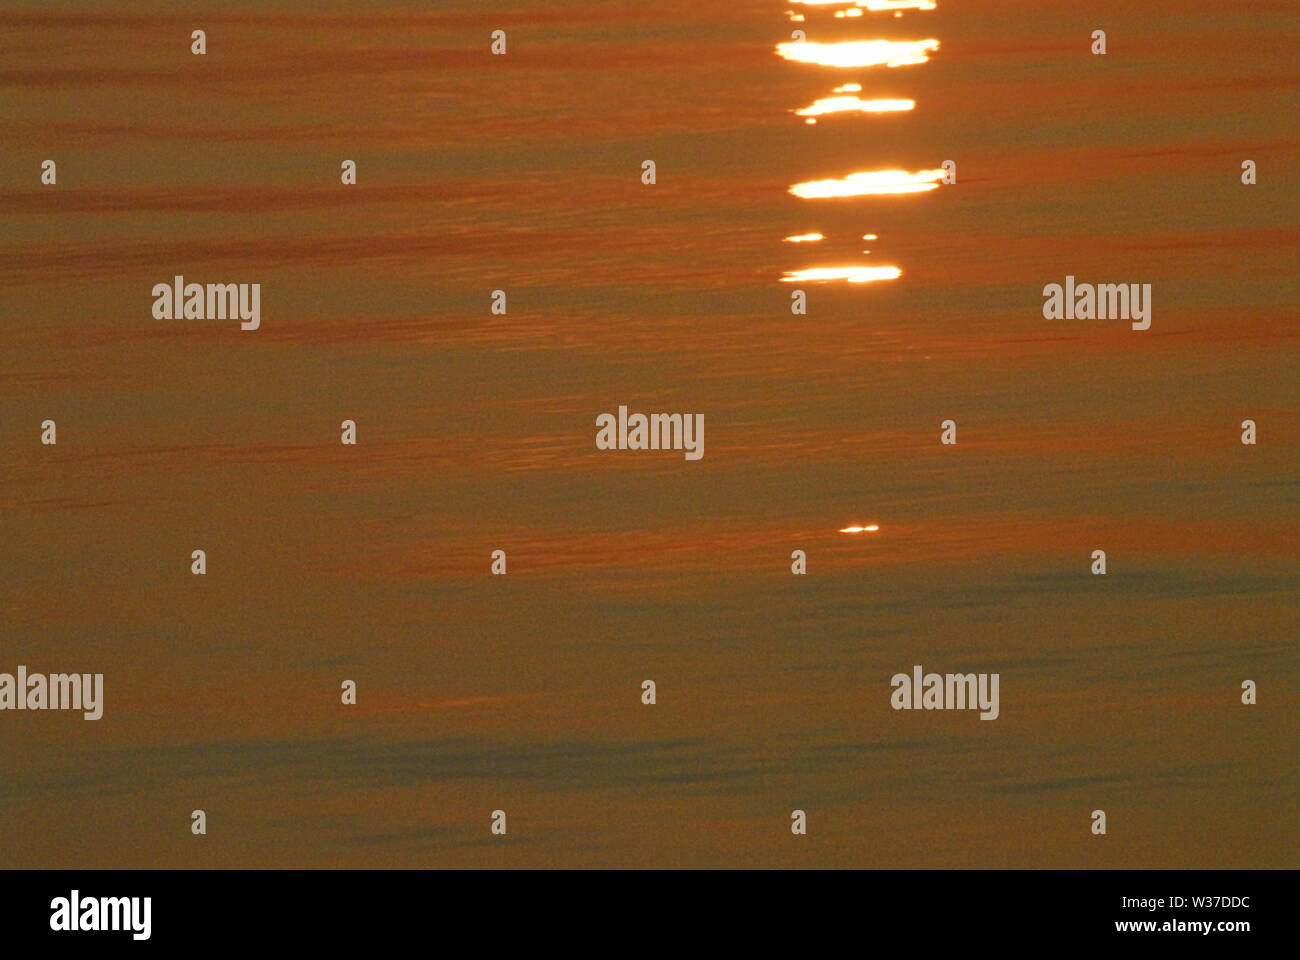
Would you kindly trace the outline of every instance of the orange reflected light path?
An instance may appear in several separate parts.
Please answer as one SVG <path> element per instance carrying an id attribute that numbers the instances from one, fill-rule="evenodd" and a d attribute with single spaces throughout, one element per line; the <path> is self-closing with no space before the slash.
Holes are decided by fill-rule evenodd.
<path id="1" fill-rule="evenodd" d="M 854 111 L 873 113 L 910 111 L 915 107 L 915 101 L 908 99 L 885 99 L 863 100 L 855 96 L 842 96 L 817 99 L 811 106 L 794 111 L 799 116 L 818 116 L 832 113 Z"/>
<path id="2" fill-rule="evenodd" d="M 928 62 L 928 53 L 938 48 L 940 41 L 933 39 L 913 41 L 897 41 L 881 40 L 822 43 L 804 40 L 778 43 L 776 50 L 781 57 L 791 61 L 843 68 L 885 65 L 891 67 Z"/>
<path id="3" fill-rule="evenodd" d="M 850 283 L 862 283 L 883 280 L 891 280 L 901 276 L 901 270 L 895 266 L 875 267 L 845 266 L 811 268 L 787 272 L 780 282 L 820 281 L 845 279 Z"/>
<path id="4" fill-rule="evenodd" d="M 912 174 L 901 170 L 888 170 L 853 173 L 844 178 L 810 181 L 795 184 L 788 189 L 790 193 L 802 198 L 826 198 L 923 192 L 937 188 L 945 173 L 942 169 L 918 171 Z"/>

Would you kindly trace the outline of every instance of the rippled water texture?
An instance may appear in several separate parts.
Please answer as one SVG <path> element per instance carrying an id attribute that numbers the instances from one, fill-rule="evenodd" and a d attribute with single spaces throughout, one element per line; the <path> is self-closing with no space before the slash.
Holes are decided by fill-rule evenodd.
<path id="1" fill-rule="evenodd" d="M 1298 445 L 1295 4 L 1279 2 L 743 2 L 235 3 L 50 3 L 0 12 L 0 317 L 0 610 L 0 670 L 104 672 L 104 719 L 40 712 L 0 713 L 0 866 L 213 866 L 1294 866 L 1296 855 Z M 891 710 L 889 679 L 913 668 L 1000 673 L 1001 715 Z M 704 414 L 705 456 L 595 449 L 596 416 L 619 408 Z M 174 278 L 261 284 L 261 329 L 242 333 L 234 320 L 155 320 L 150 289 Z M 1044 320 L 1042 286 L 1077 280 L 1153 285 L 1150 331 L 1116 320 Z M 1089 835 L 1091 810 L 1107 810 L 1109 836 Z M 509 812 L 509 836 L 489 835 L 492 810 Z M 190 836 L 190 811 L 207 811 L 208 836 Z M 790 835 L 794 808 L 808 811 L 809 836 Z M 341 420 L 356 420 L 358 445 L 339 444 Z M 42 420 L 57 421 L 57 447 L 39 444 Z M 58 185 L 39 184 L 40 162 L 54 158 Z M 1239 703 L 1244 679 L 1258 682 L 1258 706 Z M 1258 185 L 1240 184 L 1242 160 L 1258 162 Z M 194 28 L 207 30 L 207 55 L 189 54 Z M 342 680 L 357 682 L 357 706 L 339 704 Z M 488 574 L 495 549 L 507 551 L 508 575 Z M 1088 52 L 1096 28 L 1108 31 L 1108 55 Z M 1245 418 L 1258 422 L 1259 444 L 1239 443 Z M 1107 576 L 1089 574 L 1094 549 L 1107 551 Z M 807 576 L 791 576 L 791 551 L 807 552 Z M 507 55 L 488 53 L 494 29 L 507 31 Z M 658 704 L 640 704 L 642 680 L 657 681 Z M 190 551 L 202 548 L 209 572 L 191 576 Z M 339 183 L 343 160 L 356 160 L 357 185 Z"/>

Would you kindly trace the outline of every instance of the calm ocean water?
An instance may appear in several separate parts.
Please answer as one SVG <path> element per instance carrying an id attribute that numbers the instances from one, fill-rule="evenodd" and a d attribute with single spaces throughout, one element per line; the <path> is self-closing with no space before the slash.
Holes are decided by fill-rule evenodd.
<path id="1" fill-rule="evenodd" d="M 0 12 L 0 318 L 0 476 L 0 671 L 103 672 L 104 719 L 44 711 L 0 714 L 0 865 L 8 867 L 449 866 L 1276 867 L 1296 864 L 1298 438 L 1295 9 L 1294 4 L 965 2 L 836 18 L 849 5 L 693 2 L 380 3 L 326 4 L 45 4 Z M 704 413 L 705 456 L 598 452 L 594 418 L 618 408 Z M 928 670 L 1000 672 L 1002 715 L 891 710 L 889 678 L 920 663 Z M 1151 330 L 1112 320 L 1043 320 L 1041 289 L 1066 278 L 1153 284 Z M 153 319 L 151 287 L 179 275 L 196 282 L 260 282 L 262 323 Z M 833 67 L 780 57 L 795 28 L 814 43 L 935 41 L 914 63 Z M 913 192 L 802 199 L 794 185 L 886 170 L 929 172 L 954 160 L 958 182 Z M 800 270 L 890 268 L 895 279 L 782 282 Z M 488 834 L 493 809 L 509 812 L 509 837 Z M 808 811 L 809 836 L 790 836 L 794 808 Z M 1110 818 L 1104 841 L 1087 832 L 1096 808 Z M 191 810 L 207 811 L 208 836 L 190 836 Z M 940 422 L 957 421 L 958 445 L 939 445 Z M 494 549 L 507 551 L 509 575 L 488 574 Z M 339 444 L 341 420 L 356 420 L 358 445 Z M 1244 418 L 1258 422 L 1258 446 L 1239 443 Z M 1258 706 L 1239 703 L 1244 679 L 1259 683 Z M 1089 574 L 1092 550 L 1107 551 L 1107 576 Z M 358 684 L 356 707 L 338 703 L 343 679 Z M 1242 160 L 1258 162 L 1259 184 L 1240 184 Z M 508 291 L 507 315 L 489 313 L 492 290 Z M 808 553 L 808 576 L 790 575 L 794 549 Z M 57 421 L 57 446 L 39 444 L 44 419 Z M 207 551 L 208 574 L 190 575 L 193 549 Z M 507 55 L 488 53 L 494 29 L 507 31 Z M 1107 30 L 1107 56 L 1088 52 L 1096 28 Z M 357 185 L 339 183 L 342 160 L 356 160 Z M 808 293 L 807 315 L 789 311 L 794 287 Z M 658 704 L 640 704 L 644 679 L 657 681 Z M 196 28 L 207 31 L 207 54 L 188 52 Z M 38 182 L 53 157 L 58 185 Z"/>

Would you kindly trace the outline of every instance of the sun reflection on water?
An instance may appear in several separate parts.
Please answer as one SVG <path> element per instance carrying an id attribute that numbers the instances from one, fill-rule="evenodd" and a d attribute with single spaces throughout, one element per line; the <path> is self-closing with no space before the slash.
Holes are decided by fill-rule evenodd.
<path id="1" fill-rule="evenodd" d="M 788 189 L 791 194 L 806 199 L 913 193 L 936 189 L 945 172 L 941 169 L 910 172 L 899 170 L 887 170 L 853 173 L 844 178 L 809 181 L 795 184 Z"/>
<path id="2" fill-rule="evenodd" d="M 912 110 L 915 106 L 915 101 L 908 99 L 885 99 L 863 100 L 856 96 L 841 96 L 818 99 L 810 106 L 794 111 L 799 116 L 818 116 L 834 113 L 857 111 L 867 113 L 902 112 Z"/>
<path id="3" fill-rule="evenodd" d="M 776 44 L 775 51 L 785 61 L 836 68 L 892 67 L 925 64 L 940 45 L 937 39 L 908 40 L 858 39 L 827 42 L 809 40 L 801 29 L 793 34 L 799 39 Z M 798 199 L 838 199 L 924 193 L 938 188 L 946 173 L 941 169 L 912 171 L 891 169 L 853 172 L 843 177 L 796 182 L 787 190 Z M 853 81 L 834 87 L 832 95 L 815 99 L 810 105 L 790 110 L 808 125 L 816 125 L 820 116 L 843 115 L 854 117 L 910 112 L 917 106 L 913 99 L 863 96 L 863 82 Z M 903 272 L 894 265 L 870 266 L 832 263 L 784 271 L 780 281 L 789 283 L 841 281 L 856 284 L 897 279 Z M 935 0 L 791 0 L 802 9 L 839 7 L 832 16 L 839 20 L 862 20 L 864 13 L 892 12 L 898 18 L 904 10 L 935 10 Z M 826 240 L 820 232 L 786 236 L 783 241 L 798 244 Z M 878 530 L 875 525 L 844 528 L 841 532 L 854 533 Z M 792 20 L 805 22 L 804 14 L 786 11 Z M 878 240 L 876 233 L 861 234 L 863 241 Z M 827 254 L 835 255 L 836 243 L 828 243 Z M 869 254 L 871 249 L 861 249 L 861 255 Z"/>
<path id="4" fill-rule="evenodd" d="M 791 61 L 840 68 L 879 66 L 895 67 L 928 62 L 930 53 L 938 49 L 939 41 L 934 39 L 911 41 L 872 40 L 825 43 L 806 40 L 777 43 L 776 51 L 783 58 Z"/>
<path id="5" fill-rule="evenodd" d="M 792 282 L 845 280 L 850 283 L 864 283 L 898 278 L 902 272 L 897 266 L 872 267 L 852 266 L 833 266 L 831 267 L 818 267 L 789 271 L 781 278 L 781 282 Z"/>

